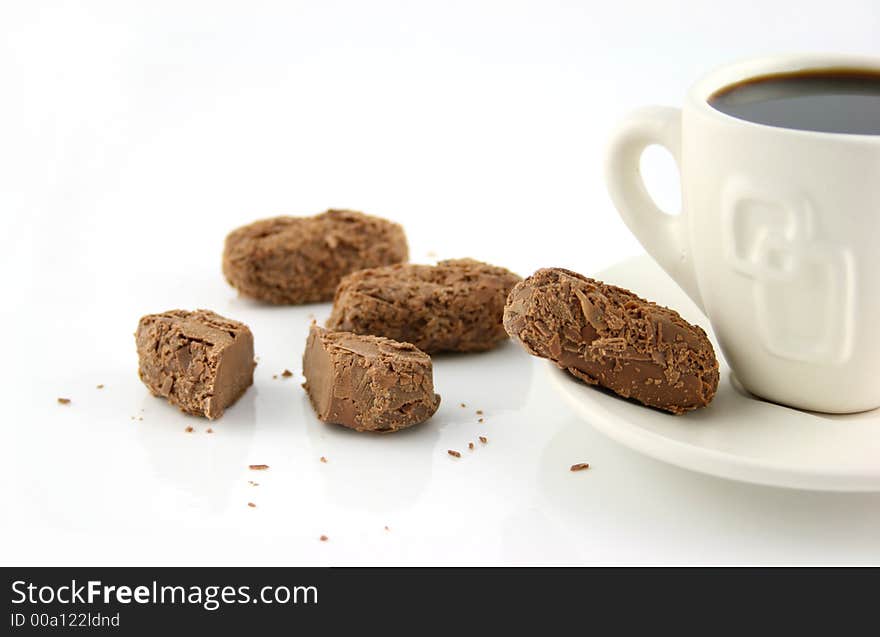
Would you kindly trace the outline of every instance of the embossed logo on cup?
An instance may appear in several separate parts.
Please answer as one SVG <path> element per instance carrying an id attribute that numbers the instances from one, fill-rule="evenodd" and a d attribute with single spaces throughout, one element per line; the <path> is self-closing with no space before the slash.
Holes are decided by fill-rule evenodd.
<path id="1" fill-rule="evenodd" d="M 815 238 L 816 214 L 808 198 L 802 194 L 781 192 L 768 184 L 760 184 L 738 175 L 728 180 L 722 195 L 722 243 L 727 263 L 739 274 L 752 280 L 755 316 L 761 342 L 766 350 L 777 357 L 800 362 L 840 365 L 851 357 L 854 326 L 854 266 L 851 252 L 846 248 Z"/>

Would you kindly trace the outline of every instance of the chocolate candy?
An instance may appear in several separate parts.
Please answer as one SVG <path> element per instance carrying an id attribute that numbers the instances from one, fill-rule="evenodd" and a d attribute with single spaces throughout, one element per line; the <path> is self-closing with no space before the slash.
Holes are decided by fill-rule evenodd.
<path id="1" fill-rule="evenodd" d="M 357 335 L 345 332 L 331 332 L 312 324 L 303 358 L 304 387 L 319 419 L 325 422 L 339 424 L 360 431 L 393 432 L 425 421 L 435 413 L 440 403 L 440 396 L 434 393 L 431 358 L 412 345 L 381 337 Z"/>
<path id="2" fill-rule="evenodd" d="M 153 394 L 165 398 L 186 413 L 205 416 L 210 419 L 220 418 L 227 407 L 234 403 L 252 383 L 255 365 L 252 333 L 246 325 L 223 317 L 207 310 L 172 310 L 163 313 L 148 315 L 141 318 L 135 335 L 139 360 L 139 377 Z"/>
<path id="3" fill-rule="evenodd" d="M 488 350 L 507 338 L 502 322 L 504 304 L 510 290 L 521 278 L 507 270 L 470 259 L 440 261 L 437 265 L 397 265 L 359 271 L 345 277 L 336 291 L 332 313 L 326 324 L 328 328 L 362 334 L 373 334 L 411 343 L 423 351 L 431 353 L 442 351 L 472 352 Z"/>
<path id="4" fill-rule="evenodd" d="M 714 396 L 719 382 L 719 369 L 712 345 L 702 329 L 685 321 L 678 313 L 640 298 L 628 290 L 606 284 L 567 270 L 552 268 L 540 270 L 517 285 L 510 294 L 504 313 L 504 326 L 509 334 L 520 341 L 531 354 L 549 359 L 586 383 L 600 386 L 649 406 L 678 414 L 708 405 Z"/>
<path id="5" fill-rule="evenodd" d="M 245 296 L 275 304 L 295 304 L 330 301 L 341 278 L 348 273 L 365 268 L 404 262 L 409 258 L 406 237 L 400 225 L 380 218 L 345 210 L 330 210 L 312 217 L 279 217 L 258 221 L 233 231 L 226 238 L 223 259 L 223 271 L 229 283 Z"/>

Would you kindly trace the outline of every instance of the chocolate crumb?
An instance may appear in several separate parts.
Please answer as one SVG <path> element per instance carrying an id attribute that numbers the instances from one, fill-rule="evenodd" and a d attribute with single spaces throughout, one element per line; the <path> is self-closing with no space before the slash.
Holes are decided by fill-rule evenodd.
<path id="1" fill-rule="evenodd" d="M 96 389 L 100 389 L 99 390 L 104 388 L 104 384 L 97 384 L 96 387 Z"/>
<path id="2" fill-rule="evenodd" d="M 209 428 L 206 429 L 206 433 L 210 434 L 214 433 L 213 429 L 209 427 Z"/>
<path id="3" fill-rule="evenodd" d="M 267 470 L 269 469 L 269 465 L 263 464 L 253 464 L 249 465 L 249 470 L 255 470 L 260 471 Z"/>
<path id="4" fill-rule="evenodd" d="M 460 407 L 462 408 L 466 408 L 466 404 L 462 402 L 461 404 L 460 402 Z"/>
<path id="5" fill-rule="evenodd" d="M 468 448 L 471 450 L 475 449 L 474 448 L 474 443 L 472 442 L 468 442 Z"/>
<path id="6" fill-rule="evenodd" d="M 277 374 L 273 374 L 272 378 L 275 379 L 279 378 L 278 377 L 278 375 Z"/>
<path id="7" fill-rule="evenodd" d="M 320 462 L 323 463 L 327 463 L 328 461 L 326 457 L 322 456 L 320 458 Z"/>
<path id="8" fill-rule="evenodd" d="M 479 441 L 484 444 L 487 444 L 488 442 L 488 438 L 484 436 L 479 436 Z"/>
<path id="9" fill-rule="evenodd" d="M 324 535 L 321 535 L 319 539 L 320 539 L 321 542 L 325 542 L 329 540 L 328 536 Z"/>
<path id="10" fill-rule="evenodd" d="M 484 422 L 484 418 L 480 417 L 482 418 L 478 418 L 478 423 L 482 423 Z"/>
<path id="11" fill-rule="evenodd" d="M 478 415 L 483 415 L 484 412 L 483 411 L 478 409 L 475 413 Z"/>
<path id="12" fill-rule="evenodd" d="M 138 419 L 138 421 L 143 421 L 143 416 L 139 416 Z"/>
<path id="13" fill-rule="evenodd" d="M 256 508 L 256 504 L 252 502 L 249 502 L 247 503 L 248 507 L 252 508 Z"/>
<path id="14" fill-rule="evenodd" d="M 293 376 L 293 374 L 290 370 L 286 369 L 284 369 L 284 370 L 281 374 L 282 377 L 287 378 Z"/>
<path id="15" fill-rule="evenodd" d="M 578 464 L 574 464 L 570 467 L 570 471 L 574 472 L 579 471 L 585 470 L 590 468 L 590 465 L 587 463 L 576 463 Z"/>
<path id="16" fill-rule="evenodd" d="M 67 405 L 71 403 L 71 399 L 59 397 L 57 400 L 58 403 L 63 405 Z"/>
<path id="17" fill-rule="evenodd" d="M 447 451 L 448 455 L 453 456 L 451 457 L 459 458 L 461 457 L 461 453 L 455 450 L 449 450 Z"/>
<path id="18" fill-rule="evenodd" d="M 192 433 L 194 430 L 192 426 L 187 426 L 184 431 L 187 433 Z M 142 421 L 142 418 L 141 419 Z"/>

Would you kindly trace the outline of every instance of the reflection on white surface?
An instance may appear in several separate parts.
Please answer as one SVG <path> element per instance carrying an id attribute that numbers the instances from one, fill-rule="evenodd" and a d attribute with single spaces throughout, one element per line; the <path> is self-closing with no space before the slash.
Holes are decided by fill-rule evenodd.
<path id="1" fill-rule="evenodd" d="M 445 402 L 436 419 L 403 434 L 365 435 L 318 423 L 300 386 L 301 376 L 283 380 L 271 376 L 293 365 L 289 352 L 305 340 L 308 308 L 279 313 L 278 325 L 291 325 L 290 329 L 260 330 L 256 386 L 218 422 L 188 417 L 148 394 L 130 365 L 123 369 L 87 369 L 77 376 L 44 376 L 33 395 L 28 427 L 20 428 L 8 503 L 17 526 L 5 529 L 4 562 L 52 563 L 359 564 L 790 562 L 867 562 L 880 557 L 880 495 L 824 494 L 746 485 L 686 471 L 646 458 L 606 438 L 570 411 L 544 373 L 547 363 L 520 353 L 513 343 L 490 355 L 455 358 L 451 364 L 471 368 L 448 376 L 441 360 L 436 377 Z M 506 409 L 505 382 L 517 389 L 517 407 Z M 500 393 L 481 395 L 478 386 L 490 376 Z M 570 465 L 589 461 L 591 469 L 572 474 Z M 72 396 L 71 406 L 56 405 L 55 394 Z M 249 471 L 248 464 L 269 464 L 267 472 Z M 451 448 L 462 451 L 460 460 L 445 454 Z M 99 393 L 95 381 L 107 384 Z"/>
<path id="2" fill-rule="evenodd" d="M 252 387 L 224 414 L 222 420 L 211 422 L 204 419 L 177 413 L 177 408 L 168 404 L 164 400 L 148 395 L 144 397 L 142 415 L 149 407 L 151 414 L 149 422 L 136 421 L 136 440 L 152 472 L 152 478 L 161 485 L 163 496 L 176 499 L 175 507 L 192 511 L 196 515 L 207 517 L 219 514 L 228 507 L 232 487 L 239 478 L 241 466 L 246 463 L 255 433 L 256 417 L 256 403 L 259 398 L 259 389 Z M 141 524 L 143 520 L 128 518 L 127 524 Z M 132 481 L 141 480 L 143 476 L 131 475 L 125 478 Z M 148 509 L 141 515 L 153 515 Z M 185 427 L 193 427 L 193 432 L 187 432 Z M 213 433 L 207 433 L 209 427 Z"/>
<path id="3" fill-rule="evenodd" d="M 313 414 L 305 418 L 306 440 L 314 458 L 327 457 L 328 461 L 324 471 L 320 472 L 319 480 L 323 496 L 337 505 L 355 512 L 364 510 L 384 515 L 402 509 L 410 509 L 422 494 L 432 475 L 432 459 L 445 415 L 441 407 L 433 418 L 419 426 L 392 434 L 377 434 L 353 431 L 340 426 L 321 423 Z"/>

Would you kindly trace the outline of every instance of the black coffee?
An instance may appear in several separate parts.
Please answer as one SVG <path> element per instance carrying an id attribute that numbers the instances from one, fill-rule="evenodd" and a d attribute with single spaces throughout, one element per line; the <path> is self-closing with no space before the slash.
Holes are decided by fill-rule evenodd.
<path id="1" fill-rule="evenodd" d="M 771 126 L 821 132 L 880 135 L 880 72 L 852 69 L 821 69 L 755 77 L 720 89 L 710 96 L 708 102 L 715 109 L 737 118 Z"/>

